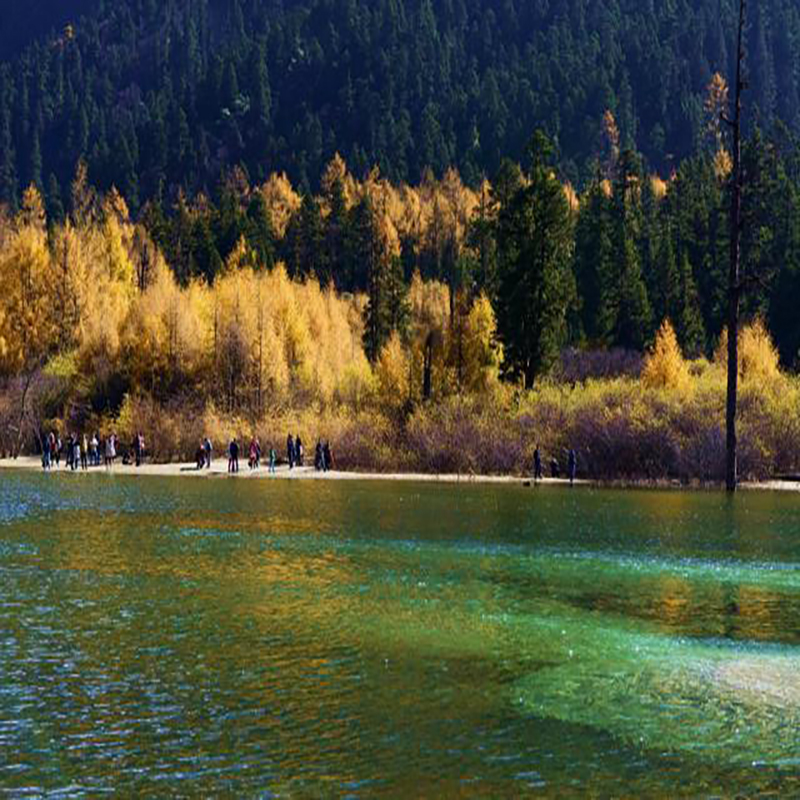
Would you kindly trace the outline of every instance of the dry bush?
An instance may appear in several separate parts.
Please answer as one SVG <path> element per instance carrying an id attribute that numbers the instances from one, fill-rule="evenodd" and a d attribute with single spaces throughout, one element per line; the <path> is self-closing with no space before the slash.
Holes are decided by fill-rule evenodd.
<path id="1" fill-rule="evenodd" d="M 555 369 L 555 376 L 564 382 L 573 383 L 581 383 L 591 379 L 627 377 L 638 377 L 642 369 L 642 354 L 636 351 L 614 348 L 607 350 L 594 350 L 590 351 L 568 348 L 563 350 L 558 364 Z"/>
<path id="2" fill-rule="evenodd" d="M 456 396 L 437 404 L 424 407 L 416 412 L 409 421 L 407 429 L 407 442 L 409 451 L 416 469 L 425 472 L 467 474 L 512 474 L 525 472 L 532 450 L 530 442 L 534 439 L 530 417 L 522 417 L 515 420 L 500 407 L 474 396 Z"/>

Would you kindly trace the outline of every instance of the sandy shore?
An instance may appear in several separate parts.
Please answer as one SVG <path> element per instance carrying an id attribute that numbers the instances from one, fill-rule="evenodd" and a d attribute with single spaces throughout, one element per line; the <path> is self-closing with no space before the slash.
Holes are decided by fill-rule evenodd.
<path id="1" fill-rule="evenodd" d="M 212 478 L 255 479 L 377 481 L 398 481 L 432 483 L 458 483 L 518 485 L 531 483 L 531 477 L 515 476 L 498 476 L 467 474 L 389 473 L 376 473 L 333 471 L 321 473 L 308 466 L 289 470 L 287 465 L 278 465 L 275 476 L 271 476 L 265 466 L 255 471 L 248 469 L 246 460 L 240 460 L 240 472 L 234 476 L 227 473 L 227 460 L 219 457 L 210 468 L 199 471 L 193 463 L 180 463 L 160 464 L 146 463 L 139 468 L 119 462 L 110 470 L 112 474 L 133 476 Z M 664 489 L 698 488 L 702 489 L 717 488 L 708 486 L 683 486 L 675 482 L 611 482 L 576 480 L 575 485 L 613 488 Z M 783 480 L 773 480 L 761 482 L 741 483 L 740 488 L 746 490 L 777 491 L 800 491 L 800 482 Z M 40 457 L 22 456 L 16 459 L 0 459 L 0 470 L 42 471 Z M 569 485 L 569 480 L 545 478 L 540 482 L 544 485 L 560 486 Z M 105 474 L 106 470 L 103 466 L 90 469 L 88 473 Z M 54 472 L 69 473 L 63 463 L 59 469 L 53 468 Z M 85 474 L 78 470 L 74 474 Z"/>
<path id="2" fill-rule="evenodd" d="M 362 481 L 372 480 L 421 482 L 501 484 L 522 484 L 531 480 L 516 476 L 501 476 L 407 473 L 371 473 L 332 471 L 321 473 L 308 466 L 290 470 L 286 465 L 277 466 L 275 475 L 270 475 L 267 466 L 254 471 L 248 468 L 246 460 L 240 460 L 240 472 L 230 476 L 227 471 L 227 460 L 218 458 L 209 469 L 198 470 L 194 464 L 156 464 L 146 463 L 139 467 L 118 463 L 109 471 L 116 475 L 170 477 L 191 477 L 199 479 L 218 478 L 252 479 L 319 480 L 339 480 Z M 16 459 L 0 459 L 0 470 L 42 471 L 41 460 L 37 457 L 22 456 Z M 546 478 L 541 483 L 553 485 L 569 485 L 566 479 L 557 480 Z M 88 474 L 106 472 L 105 466 L 90 468 Z M 69 473 L 63 462 L 60 468 L 53 468 L 53 472 Z M 575 484 L 589 484 L 585 481 L 576 481 Z M 84 474 L 79 470 L 73 474 Z"/>

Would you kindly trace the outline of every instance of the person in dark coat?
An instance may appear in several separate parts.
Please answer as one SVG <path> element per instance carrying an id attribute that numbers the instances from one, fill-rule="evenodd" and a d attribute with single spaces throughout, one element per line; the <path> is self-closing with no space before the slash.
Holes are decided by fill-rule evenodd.
<path id="1" fill-rule="evenodd" d="M 196 466 L 198 470 L 202 470 L 206 463 L 206 458 L 205 443 L 201 440 L 195 454 Z"/>
<path id="2" fill-rule="evenodd" d="M 556 458 L 552 458 L 550 463 L 551 477 L 557 480 L 560 476 L 560 466 Z"/>
<path id="3" fill-rule="evenodd" d="M 570 449 L 568 453 L 568 473 L 571 486 L 575 480 L 577 469 L 577 460 L 576 453 L 574 449 Z"/>
<path id="4" fill-rule="evenodd" d="M 51 465 L 51 441 L 49 435 L 45 435 L 43 439 L 42 446 L 43 451 L 42 466 L 45 471 L 49 470 Z"/>
<path id="5" fill-rule="evenodd" d="M 318 440 L 316 445 L 315 450 L 314 466 L 316 471 L 323 471 L 323 450 L 321 441 Z"/>
<path id="6" fill-rule="evenodd" d="M 239 455 L 239 446 L 235 436 L 231 442 L 229 448 L 229 456 L 228 473 L 238 473 L 239 469 L 238 459 Z"/>
<path id="7" fill-rule="evenodd" d="M 287 458 L 289 465 L 289 470 L 293 469 L 295 462 L 295 448 L 293 436 L 290 433 L 287 438 Z"/>
<path id="8" fill-rule="evenodd" d="M 543 477 L 543 472 L 541 455 L 538 444 L 534 452 L 534 480 L 541 480 Z"/>

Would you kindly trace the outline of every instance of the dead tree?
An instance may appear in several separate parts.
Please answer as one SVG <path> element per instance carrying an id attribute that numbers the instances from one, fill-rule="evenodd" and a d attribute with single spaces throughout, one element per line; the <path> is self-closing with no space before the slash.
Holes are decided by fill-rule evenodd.
<path id="1" fill-rule="evenodd" d="M 736 78 L 733 117 L 725 120 L 732 129 L 733 149 L 732 156 L 733 163 L 731 183 L 730 230 L 730 260 L 728 286 L 728 348 L 726 426 L 726 488 L 728 492 L 736 492 L 738 480 L 737 449 L 737 433 L 736 429 L 738 392 L 738 341 L 739 319 L 742 287 L 741 272 L 742 194 L 743 189 L 741 139 L 742 94 L 745 87 L 743 71 L 744 61 L 744 33 L 746 14 L 746 0 L 740 0 L 738 29 Z"/>

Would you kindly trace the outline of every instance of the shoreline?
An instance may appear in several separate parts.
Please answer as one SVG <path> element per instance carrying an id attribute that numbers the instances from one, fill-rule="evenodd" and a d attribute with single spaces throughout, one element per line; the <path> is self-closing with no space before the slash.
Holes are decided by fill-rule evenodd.
<path id="1" fill-rule="evenodd" d="M 532 483 L 532 479 L 519 476 L 502 476 L 459 474 L 408 473 L 386 473 L 332 470 L 324 473 L 316 471 L 313 466 L 296 467 L 290 470 L 286 464 L 277 465 L 275 474 L 271 476 L 267 467 L 263 465 L 257 470 L 252 470 L 240 458 L 240 471 L 234 475 L 227 472 L 227 460 L 221 457 L 208 469 L 198 470 L 193 463 L 175 463 L 161 464 L 148 462 L 139 467 L 118 463 L 108 471 L 104 466 L 92 467 L 87 470 L 70 470 L 64 466 L 52 468 L 51 473 L 77 475 L 104 474 L 149 477 L 186 477 L 198 479 L 295 480 L 384 481 L 428 483 L 512 484 L 510 485 Z M 0 471 L 44 472 L 39 456 L 21 456 L 16 459 L 0 459 Z M 544 478 L 539 482 L 545 485 L 569 485 L 569 479 Z M 591 481 L 575 479 L 575 485 L 595 485 Z"/>
<path id="2" fill-rule="evenodd" d="M 63 466 L 51 469 L 53 473 L 82 475 L 97 474 L 150 477 L 186 477 L 198 479 L 295 480 L 328 481 L 389 481 L 393 482 L 533 486 L 532 477 L 512 475 L 442 474 L 428 473 L 388 473 L 332 470 L 325 473 L 317 472 L 312 466 L 296 467 L 291 470 L 284 464 L 277 466 L 275 475 L 270 475 L 267 467 L 263 466 L 256 470 L 250 470 L 246 463 L 240 462 L 240 472 L 232 475 L 228 473 L 226 460 L 220 457 L 210 469 L 198 470 L 193 463 L 176 463 L 160 464 L 147 462 L 141 466 L 117 464 L 109 470 L 102 466 L 73 471 Z M 721 489 L 723 484 L 683 483 L 668 480 L 610 481 L 575 479 L 574 485 L 594 488 L 688 490 L 703 491 Z M 743 490 L 800 492 L 800 482 L 777 479 L 757 482 L 742 482 L 739 488 Z M 43 472 L 40 458 L 36 456 L 21 456 L 16 459 L 10 458 L 0 459 L 0 471 Z M 537 483 L 544 486 L 570 486 L 567 478 L 545 478 Z"/>

